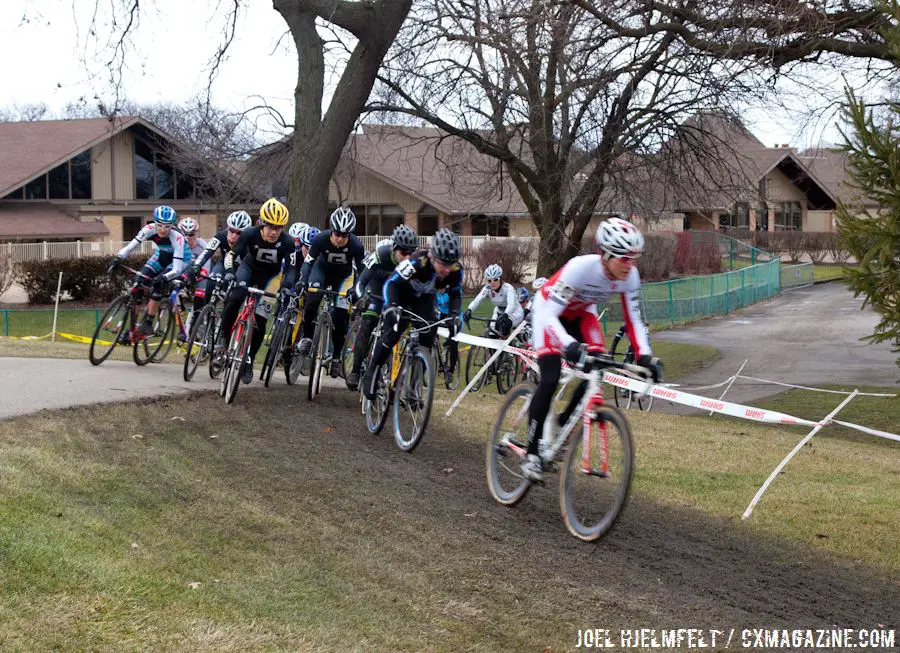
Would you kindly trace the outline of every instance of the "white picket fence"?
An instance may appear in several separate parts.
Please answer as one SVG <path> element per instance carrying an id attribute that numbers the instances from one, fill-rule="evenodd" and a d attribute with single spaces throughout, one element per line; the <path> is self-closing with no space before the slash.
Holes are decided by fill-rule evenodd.
<path id="1" fill-rule="evenodd" d="M 70 242 L 8 243 L 0 243 L 0 255 L 5 254 L 14 262 L 21 262 L 65 258 L 78 258 L 92 256 L 113 256 L 130 241 L 108 241 L 94 242 L 74 241 Z M 472 252 L 485 242 L 513 240 L 513 238 L 486 236 L 460 236 L 462 256 Z M 373 251 L 378 241 L 389 236 L 360 236 L 366 251 Z M 140 252 L 149 255 L 153 249 L 152 243 L 143 243 Z M 427 247 L 432 237 L 420 236 L 419 240 L 422 247 Z M 539 242 L 538 238 L 515 238 L 515 240 Z"/>

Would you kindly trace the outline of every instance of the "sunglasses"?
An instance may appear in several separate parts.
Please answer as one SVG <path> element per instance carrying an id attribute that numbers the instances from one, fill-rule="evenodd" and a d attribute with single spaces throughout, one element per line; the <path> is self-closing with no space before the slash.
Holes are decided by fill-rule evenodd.
<path id="1" fill-rule="evenodd" d="M 333 235 L 339 238 L 349 238 L 350 232 L 348 232 L 332 231 Z"/>
<path id="2" fill-rule="evenodd" d="M 230 228 L 227 230 L 232 234 L 239 235 L 242 233 L 241 230 Z"/>

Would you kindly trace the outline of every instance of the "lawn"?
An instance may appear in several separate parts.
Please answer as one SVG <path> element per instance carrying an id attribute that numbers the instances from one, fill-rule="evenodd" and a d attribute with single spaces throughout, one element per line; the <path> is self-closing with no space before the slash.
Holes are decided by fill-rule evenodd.
<path id="1" fill-rule="evenodd" d="M 738 517 L 766 475 L 797 437 L 779 428 L 657 414 L 629 413 L 638 449 L 632 500 L 618 529 L 602 543 L 585 546 L 564 533 L 555 500 L 555 485 L 534 492 L 514 511 L 492 504 L 483 485 L 483 446 L 500 398 L 485 392 L 450 420 L 440 417 L 451 396 L 439 392 L 427 439 L 413 456 L 399 453 L 388 435 L 374 438 L 363 431 L 352 395 L 328 393 L 316 406 L 305 403 L 293 388 L 242 391 L 235 406 L 225 407 L 215 395 L 48 413 L 0 423 L 0 549 L 3 553 L 0 640 L 3 650 L 378 651 L 476 651 L 571 650 L 578 628 L 601 623 L 606 627 L 707 625 L 740 615 L 776 601 L 794 604 L 793 573 L 805 579 L 805 592 L 821 598 L 814 610 L 831 615 L 818 581 L 832 577 L 849 599 L 883 582 L 887 597 L 864 609 L 885 611 L 900 562 L 895 530 L 900 518 L 900 459 L 869 443 L 824 438 L 802 453 L 770 490 L 748 523 Z M 764 581 L 763 585 L 747 586 L 743 574 Z"/>
<path id="2" fill-rule="evenodd" d="M 824 264 L 814 264 L 813 269 L 813 276 L 815 281 L 825 280 L 838 279 L 843 278 L 844 270 L 856 266 L 846 265 Z"/>

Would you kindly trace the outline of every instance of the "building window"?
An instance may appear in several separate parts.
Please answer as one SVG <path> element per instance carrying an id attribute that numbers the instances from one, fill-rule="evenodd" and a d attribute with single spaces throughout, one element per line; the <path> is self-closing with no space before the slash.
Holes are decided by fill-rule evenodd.
<path id="1" fill-rule="evenodd" d="M 48 172 L 49 199 L 70 199 L 70 192 L 69 163 L 67 162 Z"/>
<path id="2" fill-rule="evenodd" d="M 136 216 L 123 216 L 123 232 L 122 236 L 124 241 L 129 241 L 134 238 L 143 226 L 143 221 L 142 217 Z"/>
<path id="3" fill-rule="evenodd" d="M 768 205 L 764 202 L 760 202 L 756 210 L 757 211 L 756 222 L 756 230 L 761 231 L 768 231 Z"/>
<path id="4" fill-rule="evenodd" d="M 23 193 L 24 191 L 24 187 L 20 187 L 6 195 L 1 199 L 8 200 L 20 200 L 24 197 Z"/>
<path id="5" fill-rule="evenodd" d="M 774 205 L 775 230 L 794 230 L 798 231 L 802 230 L 802 207 L 800 202 L 792 201 L 786 202 L 779 202 Z"/>
<path id="6" fill-rule="evenodd" d="M 136 199 L 151 199 L 153 196 L 153 173 L 154 169 L 153 160 L 153 153 L 149 146 L 143 141 L 136 138 L 135 143 L 134 159 L 135 163 L 135 195 Z"/>
<path id="7" fill-rule="evenodd" d="M 170 164 L 163 162 L 162 158 L 157 152 L 155 160 L 155 174 L 156 176 L 154 198 L 162 200 L 172 200 L 175 196 L 175 172 Z"/>
<path id="8" fill-rule="evenodd" d="M 736 228 L 749 229 L 749 203 L 736 203 L 730 212 L 722 213 L 719 216 L 719 224 L 720 228 Z"/>
<path id="9" fill-rule="evenodd" d="M 432 236 L 439 230 L 439 212 L 433 207 L 429 205 L 425 205 L 418 213 L 417 222 L 417 232 L 419 236 Z"/>
<path id="10" fill-rule="evenodd" d="M 90 151 L 85 151 L 71 159 L 71 195 L 72 199 L 90 199 L 92 195 L 91 164 L 91 155 Z"/>
<path id="11" fill-rule="evenodd" d="M 509 218 L 502 216 L 487 217 L 487 216 L 480 215 L 472 217 L 472 236 L 509 236 Z"/>
<path id="12" fill-rule="evenodd" d="M 47 193 L 46 174 L 28 183 L 25 187 L 25 199 L 47 199 Z"/>

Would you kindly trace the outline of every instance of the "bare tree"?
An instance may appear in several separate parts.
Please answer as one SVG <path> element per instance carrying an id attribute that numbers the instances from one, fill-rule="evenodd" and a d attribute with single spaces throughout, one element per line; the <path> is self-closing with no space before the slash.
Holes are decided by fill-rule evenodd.
<path id="1" fill-rule="evenodd" d="M 284 122 L 285 129 L 293 127 L 295 134 L 287 204 L 295 218 L 318 223 L 327 209 L 329 180 L 339 161 L 343 147 L 359 116 L 372 88 L 379 67 L 410 9 L 412 0 L 273 0 L 273 7 L 285 20 L 297 51 L 298 67 L 293 126 Z M 137 0 L 114 0 L 116 15 L 112 22 L 114 36 L 109 47 L 110 55 L 107 64 L 114 86 L 121 87 L 121 76 L 132 31 L 138 28 L 140 13 L 146 6 Z M 214 5 L 224 27 L 221 45 L 210 59 L 207 99 L 217 72 L 237 32 L 241 9 L 248 0 L 233 0 Z M 337 48 L 344 54 L 343 67 L 327 109 L 323 112 L 326 72 L 326 51 L 329 47 Z M 335 34 L 335 42 L 326 42 L 319 31 L 330 30 Z"/>
<path id="2" fill-rule="evenodd" d="M 20 105 L 14 103 L 6 108 L 0 108 L 0 122 L 5 123 L 9 122 L 36 121 L 45 119 L 48 113 L 48 109 L 47 105 L 43 103 Z"/>
<path id="3" fill-rule="evenodd" d="M 742 93 L 761 93 L 747 63 L 704 56 L 683 44 L 674 34 L 663 31 L 646 36 L 623 36 L 585 9 L 570 3 L 549 3 L 542 0 L 434 0 L 413 12 L 380 77 L 381 83 L 370 110 L 414 114 L 500 161 L 527 208 L 542 239 L 538 274 L 548 273 L 579 252 L 585 229 L 597 211 L 629 214 L 636 210 L 645 217 L 664 208 L 666 188 L 663 182 L 671 167 L 670 157 L 683 157 L 683 148 L 667 151 L 661 146 L 682 130 L 682 125 L 695 111 L 737 105 Z M 612 17 L 632 15 L 638 2 L 624 0 L 603 6 Z"/>

